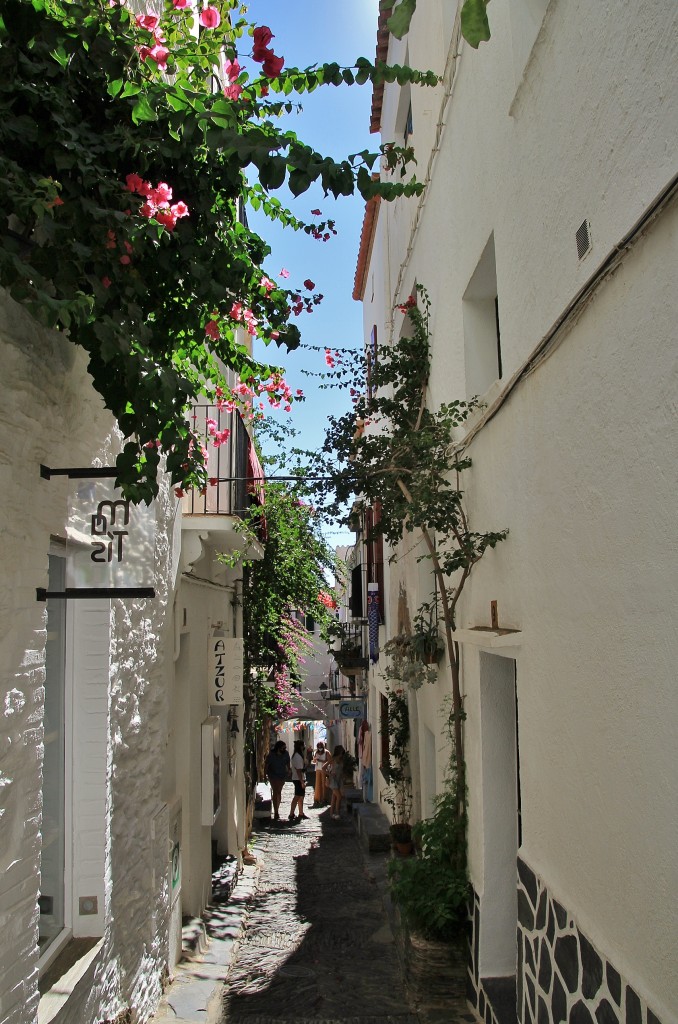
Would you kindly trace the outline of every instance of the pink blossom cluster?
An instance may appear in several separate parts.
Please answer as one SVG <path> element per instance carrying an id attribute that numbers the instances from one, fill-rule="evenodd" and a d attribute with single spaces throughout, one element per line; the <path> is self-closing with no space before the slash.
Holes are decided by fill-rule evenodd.
<path id="1" fill-rule="evenodd" d="M 295 316 L 300 315 L 304 310 L 308 313 L 313 312 L 314 307 L 318 305 L 322 302 L 324 297 L 322 293 L 314 294 L 310 296 L 303 296 L 298 292 L 290 292 L 290 298 L 292 302 L 291 311 Z M 314 282 L 307 278 L 304 282 L 304 288 L 312 292 L 315 287 Z"/>
<path id="2" fill-rule="evenodd" d="M 268 44 L 274 36 L 270 29 L 265 26 L 260 26 L 254 29 L 253 36 L 254 41 L 252 53 L 252 59 L 262 64 L 262 69 L 263 73 L 267 78 L 274 79 L 280 75 L 284 62 L 284 58 L 275 55 L 274 51 L 268 48 Z"/>
<path id="3" fill-rule="evenodd" d="M 247 332 L 250 336 L 255 336 L 258 322 L 251 309 L 246 307 L 241 303 L 237 301 L 233 303 L 229 316 L 233 320 L 246 326 Z"/>
<path id="4" fill-rule="evenodd" d="M 137 46 L 137 50 L 142 61 L 149 60 L 153 61 L 161 71 L 165 71 L 167 67 L 167 60 L 170 55 L 169 49 L 163 45 L 166 41 L 159 27 L 160 19 L 156 14 L 137 14 L 135 20 L 138 27 L 152 35 L 152 45 L 145 44 Z"/>
<path id="5" fill-rule="evenodd" d="M 169 231 L 173 231 L 178 219 L 189 216 L 188 206 L 182 200 L 172 204 L 173 190 L 167 183 L 161 182 L 154 188 L 134 172 L 126 176 L 126 186 L 127 191 L 141 195 L 146 201 L 140 206 L 139 213 L 147 219 L 153 218 Z"/>
<path id="6" fill-rule="evenodd" d="M 206 424 L 208 435 L 212 440 L 213 447 L 219 447 L 227 442 L 231 433 L 230 429 L 219 430 L 217 422 L 212 418 L 207 418 Z"/>
<path id="7" fill-rule="evenodd" d="M 330 594 L 325 591 L 320 591 L 318 595 L 318 599 L 324 606 L 330 610 L 333 610 L 337 608 L 337 602 Z"/>
<path id="8" fill-rule="evenodd" d="M 237 60 L 232 60 L 225 60 L 224 69 L 224 73 L 229 83 L 223 90 L 224 95 L 231 100 L 238 100 L 243 90 L 243 86 L 238 83 L 237 79 L 240 74 L 242 69 Z"/>

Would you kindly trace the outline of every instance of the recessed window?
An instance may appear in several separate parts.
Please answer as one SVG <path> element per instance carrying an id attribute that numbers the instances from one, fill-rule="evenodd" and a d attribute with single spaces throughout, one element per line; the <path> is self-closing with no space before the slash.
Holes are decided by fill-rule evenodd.
<path id="1" fill-rule="evenodd" d="M 500 313 L 497 287 L 494 237 L 491 235 L 463 296 L 463 311 L 466 389 L 467 398 L 483 394 L 495 381 L 503 376 L 500 324 Z"/>

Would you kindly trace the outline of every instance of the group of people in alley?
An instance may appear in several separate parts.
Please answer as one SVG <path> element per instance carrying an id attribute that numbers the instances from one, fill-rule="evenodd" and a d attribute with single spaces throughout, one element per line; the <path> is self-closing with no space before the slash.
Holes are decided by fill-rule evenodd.
<path id="1" fill-rule="evenodd" d="M 281 822 L 280 807 L 284 783 L 291 781 L 295 789 L 287 821 L 292 824 L 308 818 L 305 812 L 306 772 L 305 744 L 300 740 L 294 741 L 294 750 L 291 759 L 285 741 L 279 740 L 274 744 L 265 761 L 265 776 L 270 786 L 274 822 Z M 344 763 L 345 751 L 343 746 L 336 745 L 331 756 L 322 741 L 318 742 L 310 763 L 315 766 L 315 783 L 313 797 L 313 807 L 321 807 L 329 804 L 332 820 L 339 820 L 343 795 Z"/>

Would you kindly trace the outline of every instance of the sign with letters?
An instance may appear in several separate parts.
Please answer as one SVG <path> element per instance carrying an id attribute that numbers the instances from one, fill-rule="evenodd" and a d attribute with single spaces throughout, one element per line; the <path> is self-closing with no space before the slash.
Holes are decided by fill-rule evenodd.
<path id="1" fill-rule="evenodd" d="M 244 638 L 230 638 L 211 633 L 209 637 L 208 656 L 208 705 L 238 705 L 244 702 Z"/>
<path id="2" fill-rule="evenodd" d="M 138 588 L 152 586 L 154 582 L 155 560 L 155 513 L 153 507 L 142 504 L 136 505 L 124 498 L 111 479 L 80 479 L 73 482 L 69 499 L 68 519 L 66 531 L 70 557 L 67 561 L 66 586 L 72 588 Z"/>
<path id="3" fill-rule="evenodd" d="M 365 717 L 365 702 L 362 700 L 342 700 L 338 707 L 340 719 L 356 719 Z"/>

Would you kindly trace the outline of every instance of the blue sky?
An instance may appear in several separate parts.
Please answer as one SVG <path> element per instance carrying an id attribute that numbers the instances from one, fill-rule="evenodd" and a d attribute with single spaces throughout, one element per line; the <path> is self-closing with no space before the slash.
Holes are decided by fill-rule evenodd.
<path id="1" fill-rule="evenodd" d="M 303 313 L 298 319 L 304 344 L 331 347 L 359 347 L 362 343 L 362 308 L 351 298 L 364 210 L 362 197 L 325 198 L 321 188 L 313 188 L 295 200 L 285 189 L 275 193 L 300 219 L 313 220 L 311 209 L 320 209 L 324 219 L 335 219 L 338 232 L 327 244 L 273 224 L 264 216 L 248 212 L 251 227 L 264 237 L 273 250 L 264 267 L 274 280 L 283 266 L 290 271 L 289 285 L 299 286 L 310 277 L 325 298 L 311 315 Z M 248 17 L 258 25 L 268 25 L 275 36 L 270 46 L 288 65 L 304 68 L 314 63 L 335 61 L 341 65 L 352 65 L 359 55 L 374 60 L 379 0 L 286 0 L 251 0 Z M 372 89 L 369 83 L 365 86 L 324 87 L 303 98 L 303 111 L 287 118 L 284 124 L 321 153 L 338 158 L 378 145 L 378 136 L 368 134 Z M 312 380 L 301 374 L 305 367 L 318 371 L 325 369 L 323 357 L 301 351 L 283 357 L 287 378 L 293 389 L 302 388 L 308 399 L 295 405 L 291 420 L 302 433 L 295 443 L 313 450 L 321 445 L 329 412 L 345 412 L 346 400 L 333 391 L 319 391 Z M 262 358 L 279 360 L 281 353 L 268 349 L 259 353 Z"/>

